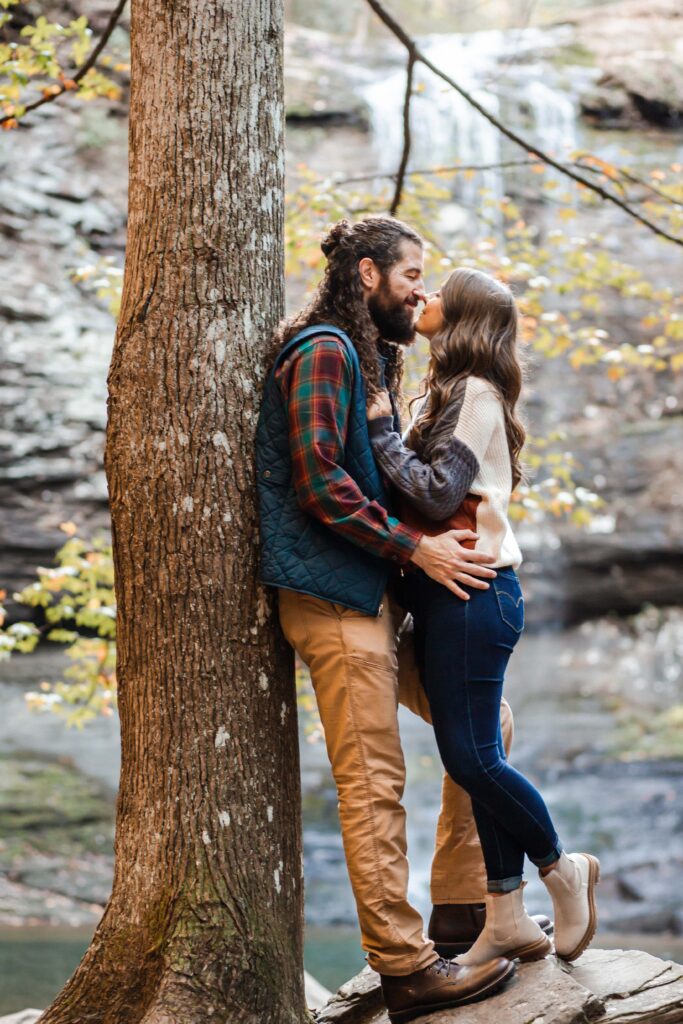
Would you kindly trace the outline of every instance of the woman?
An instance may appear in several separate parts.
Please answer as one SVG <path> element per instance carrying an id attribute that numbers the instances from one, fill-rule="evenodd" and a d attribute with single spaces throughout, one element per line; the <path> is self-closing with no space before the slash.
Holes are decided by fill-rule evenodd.
<path id="1" fill-rule="evenodd" d="M 431 343 L 424 398 L 407 432 L 406 445 L 392 429 L 391 410 L 387 393 L 380 393 L 369 401 L 369 428 L 376 460 L 403 500 L 401 519 L 432 534 L 455 528 L 472 528 L 483 551 L 495 556 L 496 577 L 489 586 L 479 581 L 467 587 L 464 600 L 417 569 L 404 573 L 399 588 L 403 603 L 413 614 L 417 652 L 441 756 L 448 774 L 470 794 L 487 870 L 486 925 L 476 943 L 456 961 L 471 966 L 496 956 L 535 960 L 551 951 L 552 943 L 526 912 L 523 900 L 523 864 L 525 854 L 533 861 L 553 900 L 556 954 L 569 962 L 577 958 L 589 945 L 597 925 L 594 890 L 599 877 L 599 860 L 586 853 L 565 854 L 541 795 L 529 781 L 506 762 L 499 723 L 505 668 L 524 626 L 523 599 L 516 570 L 523 560 L 507 516 L 511 491 L 521 479 L 520 456 L 526 434 L 516 412 L 523 378 L 517 350 L 518 313 L 510 289 L 491 277 L 473 269 L 457 269 L 427 301 L 416 327 Z"/>

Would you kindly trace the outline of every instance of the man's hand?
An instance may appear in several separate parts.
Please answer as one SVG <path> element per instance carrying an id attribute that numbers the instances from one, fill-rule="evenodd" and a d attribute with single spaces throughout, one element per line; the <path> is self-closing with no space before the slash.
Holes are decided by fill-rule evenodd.
<path id="1" fill-rule="evenodd" d="M 380 417 L 393 416 L 393 411 L 388 391 L 378 391 L 368 399 L 367 408 L 367 417 L 369 421 Z"/>
<path id="2" fill-rule="evenodd" d="M 462 547 L 460 541 L 478 540 L 478 535 L 469 530 L 452 530 L 436 536 L 423 535 L 411 557 L 411 561 L 423 570 L 430 577 L 445 586 L 461 599 L 469 601 L 470 595 L 460 587 L 456 581 L 475 588 L 485 590 L 489 588 L 489 584 L 484 580 L 496 578 L 497 573 L 486 566 L 495 560 L 492 556 Z"/>

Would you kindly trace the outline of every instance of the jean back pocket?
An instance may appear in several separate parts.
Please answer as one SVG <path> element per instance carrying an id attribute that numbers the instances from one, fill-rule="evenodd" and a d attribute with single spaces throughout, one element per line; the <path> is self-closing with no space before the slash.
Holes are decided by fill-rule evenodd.
<path id="1" fill-rule="evenodd" d="M 498 606 L 502 620 L 508 626 L 516 633 L 520 634 L 524 627 L 524 600 L 520 584 L 516 575 L 499 574 L 491 583 L 495 592 Z"/>

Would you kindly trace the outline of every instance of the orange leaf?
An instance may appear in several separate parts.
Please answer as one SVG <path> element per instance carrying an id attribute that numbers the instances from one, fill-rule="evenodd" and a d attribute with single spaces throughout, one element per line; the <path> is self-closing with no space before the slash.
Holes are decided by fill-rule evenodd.
<path id="1" fill-rule="evenodd" d="M 14 129 L 18 127 L 18 121 L 14 118 L 9 118 L 8 120 L 2 121 L 1 126 L 3 130 L 10 130 Z"/>

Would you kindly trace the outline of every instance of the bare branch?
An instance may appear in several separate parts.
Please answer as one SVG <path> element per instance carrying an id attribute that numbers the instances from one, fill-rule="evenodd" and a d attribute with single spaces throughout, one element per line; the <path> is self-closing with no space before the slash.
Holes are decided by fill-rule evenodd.
<path id="1" fill-rule="evenodd" d="M 632 183 L 640 186 L 670 203 L 676 206 L 683 207 L 683 201 L 677 199 L 641 178 L 624 169 L 620 169 L 620 173 L 622 177 Z"/>
<path id="2" fill-rule="evenodd" d="M 402 195 L 405 176 L 411 148 L 410 109 L 412 95 L 414 66 L 416 58 L 413 49 L 409 53 L 407 68 L 407 76 L 403 115 L 403 149 L 400 163 L 396 178 L 396 186 L 390 209 L 391 215 L 395 215 L 400 204 Z"/>
<path id="3" fill-rule="evenodd" d="M 413 57 L 428 68 L 437 76 L 457 92 L 502 134 L 527 152 L 536 156 L 539 160 L 617 207 L 657 235 L 678 245 L 683 246 L 683 238 L 672 234 L 633 208 L 629 203 L 597 183 L 581 175 L 569 165 L 564 165 L 543 150 L 529 142 L 517 133 L 508 128 L 497 118 L 477 101 L 474 96 L 438 67 L 425 55 L 397 21 L 389 14 L 379 0 L 367 0 L 368 4 L 380 19 L 399 40 Z"/>
<path id="4" fill-rule="evenodd" d="M 94 65 L 108 41 L 126 5 L 127 0 L 120 0 L 113 12 L 100 38 L 86 60 L 71 77 L 70 82 L 78 83 Z M 27 105 L 24 110 L 22 117 L 27 113 L 55 100 L 68 91 L 73 91 L 73 87 L 63 84 L 58 90 Z M 0 125 L 14 118 L 13 113 L 0 117 Z"/>
<path id="5" fill-rule="evenodd" d="M 466 165 L 462 164 L 416 169 L 405 173 L 404 177 L 438 175 L 460 172 L 471 172 L 531 166 L 538 164 L 539 160 L 521 159 L 519 160 L 511 160 L 486 164 L 474 164 Z M 378 172 L 347 177 L 335 180 L 334 184 L 340 186 L 365 182 L 375 180 L 390 180 L 395 181 L 398 177 L 398 172 Z"/>

